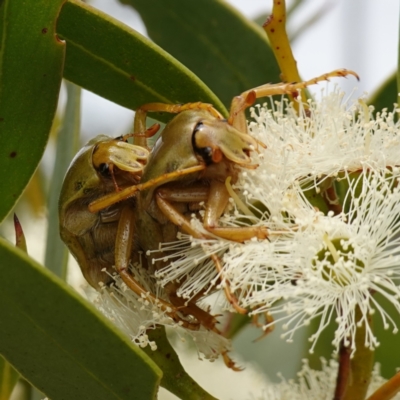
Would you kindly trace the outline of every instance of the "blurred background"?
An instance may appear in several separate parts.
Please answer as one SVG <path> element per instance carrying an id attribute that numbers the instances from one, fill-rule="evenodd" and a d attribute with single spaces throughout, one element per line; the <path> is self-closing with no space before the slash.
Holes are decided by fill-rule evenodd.
<path id="1" fill-rule="evenodd" d="M 387 0 L 383 2 L 378 0 L 305 0 L 301 1 L 287 1 L 289 7 L 295 4 L 295 9 L 288 19 L 287 30 L 292 39 L 292 46 L 301 76 L 306 80 L 338 68 L 352 69 L 360 75 L 360 83 L 351 78 L 344 80 L 337 79 L 334 81 L 349 93 L 357 86 L 358 90 L 353 96 L 357 96 L 365 91 L 371 93 L 396 69 L 398 50 L 398 24 L 400 3 L 396 0 Z M 109 134 L 119 134 L 129 129 L 133 113 L 84 90 L 82 100 L 82 135 L 86 138 L 90 138 L 101 132 Z M 130 26 L 146 36 L 146 29 L 139 16 L 132 8 L 112 0 L 92 0 L 92 5 Z M 256 21 L 260 25 L 265 21 L 273 1 L 267 0 L 231 0 L 227 1 L 248 18 Z M 310 89 L 318 92 L 318 87 Z"/>
<path id="2" fill-rule="evenodd" d="M 349 96 L 358 97 L 365 92 L 371 94 L 396 70 L 398 54 L 398 24 L 400 4 L 398 0 L 301 0 L 287 2 L 294 9 L 288 19 L 287 29 L 292 42 L 292 46 L 301 76 L 306 80 L 338 68 L 352 69 L 358 73 L 361 79 L 357 83 L 354 78 L 334 80 Z M 306 333 L 299 333 L 300 338 L 291 345 L 279 340 L 279 328 L 266 339 L 253 343 L 260 335 L 260 331 L 248 326 L 234 340 L 235 353 L 233 357 L 246 368 L 242 373 L 235 373 L 224 367 L 220 361 L 211 364 L 207 361 L 198 362 L 196 353 L 188 350 L 191 345 L 180 342 L 177 338 L 173 339 L 180 352 L 184 364 L 195 379 L 215 396 L 222 399 L 250 399 L 249 387 L 255 398 L 260 397 L 267 378 L 279 382 L 276 371 L 281 371 L 285 378 L 294 378 L 304 354 L 301 346 Z M 51 141 L 39 171 L 41 177 L 32 184 L 31 193 L 23 196 L 16 208 L 26 235 L 29 254 L 43 264 L 47 231 L 46 196 L 55 156 L 54 145 Z M 117 136 L 130 131 L 134 113 L 82 89 L 81 144 L 99 134 Z M 91 0 L 90 4 L 146 35 L 146 29 L 138 14 L 130 7 L 123 5 L 115 0 Z M 261 25 L 265 21 L 270 11 L 272 0 L 229 0 L 230 4 L 246 16 Z M 71 259 L 70 264 L 69 281 L 79 292 L 83 281 L 79 268 Z M 2 234 L 13 242 L 13 227 L 9 218 L 1 227 Z M 60 120 L 65 104 L 65 89 L 60 96 L 59 116 Z M 164 391 L 160 398 L 171 399 L 176 398 Z M 310 91 L 319 92 L 319 87 L 312 87 Z"/>

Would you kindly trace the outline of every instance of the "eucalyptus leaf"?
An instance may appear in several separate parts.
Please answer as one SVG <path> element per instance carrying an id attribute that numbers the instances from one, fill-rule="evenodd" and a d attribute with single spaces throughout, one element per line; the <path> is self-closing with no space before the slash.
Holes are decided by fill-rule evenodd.
<path id="1" fill-rule="evenodd" d="M 148 102 L 183 103 L 200 101 L 211 103 L 222 112 L 227 113 L 220 101 L 200 79 L 161 48 L 129 27 L 90 6 L 80 1 L 68 0 L 63 7 L 57 22 L 57 32 L 67 43 L 64 77 L 78 85 L 127 108 L 134 109 Z M 169 116 L 159 117 L 158 118 L 165 121 Z"/>
<path id="2" fill-rule="evenodd" d="M 0 239 L 0 281 L 2 285 L 0 292 L 0 353 L 29 381 L 51 399 L 83 399 L 87 400 L 134 399 L 155 399 L 162 372 L 145 354 L 124 336 L 103 316 L 62 281 L 46 269 L 37 264 L 24 253 L 10 245 L 4 239 Z"/>
<path id="3" fill-rule="evenodd" d="M 2 177 L 0 184 L 2 199 L 0 203 L 0 222 L 4 219 L 20 196 L 38 165 L 44 151 L 56 109 L 64 59 L 65 45 L 55 36 L 54 23 L 64 0 L 3 0 L 0 9 L 0 36 L 1 40 L 0 65 L 0 170 Z"/>
<path id="4" fill-rule="evenodd" d="M 228 108 L 233 97 L 251 88 L 270 82 L 278 82 L 280 72 L 265 34 L 261 28 L 246 18 L 226 2 L 221 0 L 206 0 L 198 1 L 176 0 L 119 0 L 123 3 L 131 5 L 139 12 L 146 25 L 149 36 L 160 46 L 175 57 L 195 73 L 211 88 Z"/>
<path id="5" fill-rule="evenodd" d="M 384 82 L 371 96 L 367 102 L 375 107 L 375 111 L 380 111 L 384 108 L 386 108 L 390 111 L 392 111 L 395 103 L 397 103 L 397 87 L 396 74 L 394 73 L 387 78 Z"/>
<path id="6" fill-rule="evenodd" d="M 183 367 L 178 356 L 168 340 L 164 327 L 158 327 L 157 329 L 148 331 L 149 340 L 155 341 L 157 345 L 157 350 L 153 351 L 148 345 L 144 350 L 149 357 L 154 360 L 163 371 L 162 386 L 183 400 L 216 400 L 215 398 L 198 385 L 198 383 L 190 377 Z"/>
<path id="7" fill-rule="evenodd" d="M 378 339 L 381 345 L 375 350 L 375 361 L 380 363 L 381 367 L 381 374 L 384 378 L 389 379 L 398 371 L 400 355 L 399 340 L 399 333 L 394 334 L 392 326 L 390 329 L 385 329 L 383 322 L 379 313 L 375 313 L 373 316 L 374 333 Z M 396 325 L 400 327 L 400 315 L 391 302 L 379 293 L 374 294 L 376 300 L 380 305 L 390 316 Z"/>
<path id="8" fill-rule="evenodd" d="M 18 372 L 2 357 L 0 355 L 0 400 L 9 400 L 10 397 L 16 383 L 17 383 L 19 376 Z"/>

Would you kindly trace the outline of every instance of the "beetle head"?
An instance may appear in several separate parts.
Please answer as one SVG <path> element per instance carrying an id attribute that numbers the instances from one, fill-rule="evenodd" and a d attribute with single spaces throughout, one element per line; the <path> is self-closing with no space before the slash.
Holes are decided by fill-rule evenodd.
<path id="1" fill-rule="evenodd" d="M 232 126 L 225 120 L 218 119 L 208 114 L 205 116 L 199 116 L 198 121 L 194 124 L 192 134 L 192 144 L 195 154 L 208 165 L 221 162 L 224 157 L 228 160 L 243 167 L 251 168 L 255 168 L 256 165 L 251 164 L 250 151 L 258 149 L 257 142 L 250 135 L 241 132 Z"/>
<path id="2" fill-rule="evenodd" d="M 111 172 L 118 173 L 118 170 L 135 174 L 141 173 L 143 169 L 144 165 L 147 161 L 149 153 L 145 148 L 131 144 L 123 140 L 123 138 L 115 138 L 115 139 L 104 137 L 104 140 L 98 140 L 94 147 L 92 158 L 93 167 L 102 178 L 110 178 Z"/>

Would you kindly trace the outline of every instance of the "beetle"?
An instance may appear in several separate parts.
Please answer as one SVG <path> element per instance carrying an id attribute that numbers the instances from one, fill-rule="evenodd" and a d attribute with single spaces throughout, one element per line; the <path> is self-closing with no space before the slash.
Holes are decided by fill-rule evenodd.
<path id="1" fill-rule="evenodd" d="M 175 240 L 178 229 L 197 238 L 205 238 L 216 236 L 241 243 L 252 238 L 264 239 L 268 238 L 268 231 L 263 226 L 235 227 L 220 227 L 218 222 L 226 207 L 230 197 L 225 182 L 228 178 L 235 183 L 242 168 L 258 168 L 253 164 L 250 153 L 265 145 L 252 138 L 248 133 L 244 110 L 253 104 L 257 98 L 279 94 L 297 95 L 298 90 L 332 77 L 352 75 L 358 77 L 354 71 L 340 69 L 302 83 L 290 83 L 268 84 L 246 91 L 233 99 L 228 119 L 224 120 L 220 113 L 209 104 L 197 102 L 180 105 L 157 103 L 150 103 L 142 106 L 136 111 L 134 131 L 142 131 L 145 126 L 147 112 L 159 111 L 177 114 L 166 126 L 151 152 L 148 162 L 144 168 L 141 180 L 138 184 L 95 200 L 89 206 L 90 211 L 96 213 L 113 204 L 135 197 L 137 202 L 135 208 L 130 208 L 126 215 L 126 221 L 130 221 L 130 233 L 131 240 L 136 236 L 140 247 L 147 255 L 149 268 L 160 269 L 165 266 L 165 262 L 159 259 L 155 260 L 151 251 L 158 249 L 160 243 Z M 196 304 L 202 293 L 189 300 L 182 299 L 177 294 L 180 282 L 171 282 L 165 288 L 171 303 L 182 313 L 196 318 L 199 323 L 207 328 L 219 332 L 215 327 L 216 319 Z M 203 220 L 203 229 L 193 227 L 187 217 L 192 204 L 198 205 L 201 201 L 205 203 L 205 214 Z M 137 283 L 129 273 L 129 252 L 126 252 L 125 260 L 115 267 L 127 286 L 134 290 Z M 237 312 L 245 314 L 247 310 L 241 307 L 226 280 L 224 290 L 227 298 Z M 218 256 L 212 253 L 211 257 L 221 275 L 223 266 Z"/>
<path id="2" fill-rule="evenodd" d="M 118 224 L 124 204 L 133 205 L 133 199 L 109 207 L 95 214 L 89 212 L 88 205 L 95 199 L 104 195 L 138 183 L 144 166 L 148 159 L 149 151 L 144 147 L 126 143 L 131 134 L 114 139 L 104 135 L 100 135 L 89 141 L 77 154 L 72 161 L 65 176 L 59 200 L 59 213 L 60 235 L 77 261 L 85 278 L 92 287 L 99 289 L 99 281 L 108 284 L 112 278 L 101 269 L 111 273 L 111 266 L 114 265 L 115 241 Z M 153 134 L 157 126 L 151 128 L 146 134 Z M 135 258 L 136 254 L 131 252 L 130 257 Z"/>
<path id="3" fill-rule="evenodd" d="M 141 257 L 139 244 L 136 236 L 127 235 L 126 232 L 133 232 L 130 217 L 136 206 L 136 199 L 127 199 L 117 204 L 113 204 L 96 213 L 89 212 L 88 206 L 92 201 L 109 193 L 116 193 L 139 182 L 142 174 L 143 169 L 148 160 L 149 152 L 144 143 L 147 138 L 153 136 L 159 129 L 159 124 L 155 124 L 143 133 L 128 134 L 114 139 L 104 135 L 100 135 L 89 141 L 77 154 L 72 161 L 65 176 L 59 200 L 59 224 L 60 235 L 79 265 L 86 281 L 97 290 L 104 286 L 113 284 L 114 265 L 125 265 L 127 259 L 134 264 L 142 264 L 146 270 L 146 260 Z M 133 278 L 130 274 L 131 289 L 140 297 L 152 298 L 153 302 L 157 303 L 173 320 L 190 329 L 198 329 L 200 324 L 182 318 L 174 306 L 150 293 L 137 281 L 132 285 Z M 135 137 L 139 145 L 134 145 L 126 142 L 131 137 Z"/>

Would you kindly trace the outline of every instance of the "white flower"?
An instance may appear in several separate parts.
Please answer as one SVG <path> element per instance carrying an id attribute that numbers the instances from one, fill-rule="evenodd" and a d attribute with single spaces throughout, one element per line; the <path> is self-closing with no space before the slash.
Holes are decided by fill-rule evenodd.
<path id="1" fill-rule="evenodd" d="M 313 343 L 312 350 L 319 334 L 335 318 L 337 328 L 333 344 L 338 348 L 342 340 L 355 351 L 356 322 L 365 324 L 370 314 L 378 312 L 386 329 L 391 328 L 397 333 L 397 326 L 385 309 L 380 306 L 372 294 L 377 292 L 390 301 L 400 314 L 400 201 L 399 178 L 388 171 L 388 175 L 365 172 L 356 180 L 350 181 L 347 196 L 348 211 L 335 216 L 331 213 L 326 216 L 317 211 L 310 212 L 309 218 L 298 220 L 297 228 L 270 241 L 253 241 L 243 244 L 235 244 L 234 249 L 225 253 L 224 260 L 227 277 L 238 287 L 242 281 L 241 306 L 251 308 L 252 314 L 271 313 L 276 319 L 285 321 L 284 328 L 288 330 L 282 335 L 290 341 L 295 330 L 309 323 L 314 318 L 320 315 L 321 321 L 318 330 L 310 339 Z M 374 348 L 379 344 L 367 322 L 365 346 Z M 355 321 L 355 305 L 361 309 L 362 321 Z"/>
<path id="2" fill-rule="evenodd" d="M 118 274 L 112 275 L 116 283 L 108 287 L 104 285 L 94 302 L 98 308 L 126 334 L 128 335 L 133 342 L 141 347 L 150 346 L 152 350 L 157 350 L 157 343 L 150 341 L 147 332 L 150 329 L 157 329 L 157 324 L 175 329 L 177 334 L 183 339 L 187 337 L 193 341 L 199 353 L 202 353 L 206 359 L 214 360 L 221 355 L 231 351 L 231 341 L 214 332 L 201 327 L 197 330 L 192 330 L 184 328 L 164 312 L 157 303 L 150 298 L 140 297 L 134 292 L 127 287 Z M 135 265 L 130 271 L 138 282 L 151 293 L 155 294 L 158 299 L 169 300 L 163 290 L 149 275 L 140 265 Z"/>
<path id="3" fill-rule="evenodd" d="M 161 272 L 163 284 L 175 279 L 183 280 L 181 295 L 189 298 L 204 290 L 215 290 L 217 282 L 223 287 L 229 286 L 241 306 L 250 309 L 253 315 L 267 313 L 284 322 L 284 337 L 290 341 L 297 328 L 309 324 L 312 318 L 321 317 L 320 326 L 310 339 L 313 343 L 311 352 L 322 330 L 332 321 L 336 321 L 337 329 L 333 343 L 338 348 L 342 340 L 355 351 L 354 338 L 357 324 L 366 324 L 365 346 L 375 348 L 379 343 L 366 322 L 370 314 L 378 312 L 385 328 L 398 332 L 396 325 L 386 310 L 382 308 L 373 295 L 377 292 L 390 301 L 400 314 L 400 192 L 398 188 L 400 144 L 400 124 L 394 122 L 394 115 L 384 111 L 374 119 L 370 110 L 363 101 L 351 106 L 341 103 L 342 96 L 335 92 L 316 103 L 310 102 L 311 117 L 298 117 L 289 105 L 287 114 L 283 114 L 284 102 L 280 102 L 272 112 L 260 107 L 255 123 L 250 124 L 251 131 L 257 138 L 267 144 L 267 149 L 258 158 L 259 167 L 253 171 L 244 171 L 235 186 L 241 197 L 240 201 L 233 201 L 235 207 L 219 220 L 223 226 L 264 225 L 271 233 L 268 241 L 251 240 L 246 243 L 237 243 L 219 239 L 195 240 L 190 244 L 187 237 L 180 243 L 181 251 L 174 254 L 173 263 Z M 208 257 L 209 253 L 218 254 L 223 262 L 223 271 L 218 275 Z M 355 320 L 356 305 L 361 313 L 361 321 Z M 273 324 L 268 321 L 264 329 Z M 329 188 L 323 195 L 318 193 Z"/>
<path id="4" fill-rule="evenodd" d="M 257 171 L 257 177 L 261 170 L 268 174 L 277 173 L 281 176 L 284 169 L 287 181 L 304 183 L 326 176 L 331 176 L 335 177 L 338 171 L 354 171 L 366 168 L 372 168 L 376 170 L 383 170 L 390 166 L 398 165 L 399 161 L 400 147 L 399 122 L 395 122 L 395 114 L 386 110 L 373 116 L 373 108 L 367 106 L 363 99 L 351 104 L 347 101 L 343 101 L 343 94 L 334 89 L 333 93 L 323 96 L 319 102 L 309 101 L 309 111 L 298 116 L 292 106 L 283 101 L 271 105 L 275 108 L 270 111 L 264 107 L 251 110 L 255 121 L 249 124 L 252 135 L 266 144 L 267 148 L 263 155 L 264 162 Z"/>
<path id="5" fill-rule="evenodd" d="M 172 261 L 166 267 L 159 271 L 156 271 L 155 275 L 159 280 L 159 284 L 163 287 L 168 283 L 172 281 L 180 281 L 183 276 L 182 282 L 177 291 L 177 295 L 186 299 L 190 299 L 202 292 L 206 295 L 214 291 L 216 282 L 218 279 L 218 274 L 214 263 L 205 250 L 208 242 L 212 246 L 215 241 L 202 241 L 201 246 L 197 246 L 193 241 L 192 237 L 182 234 L 177 234 L 181 240 L 171 243 L 162 243 L 162 253 L 157 250 L 151 252 L 158 254 L 160 252 L 160 259 L 168 259 Z M 217 241 L 218 251 L 222 252 Z M 163 252 L 170 254 L 166 257 Z"/>
<path id="6" fill-rule="evenodd" d="M 308 364 L 307 360 L 303 360 L 303 365 L 301 371 L 299 372 L 297 381 L 291 380 L 286 380 L 281 376 L 282 381 L 277 384 L 271 384 L 269 388 L 265 389 L 260 396 L 252 396 L 250 400 L 332 400 L 336 385 L 336 380 L 338 367 L 338 363 L 332 359 L 328 364 L 325 359 L 321 359 L 322 366 L 322 370 L 312 370 Z M 386 380 L 380 376 L 380 369 L 379 364 L 375 364 L 371 378 L 371 382 L 369 386 L 367 395 L 369 396 L 375 392 L 378 388 L 384 384 Z M 400 400 L 400 394 L 398 394 L 392 399 Z"/>

